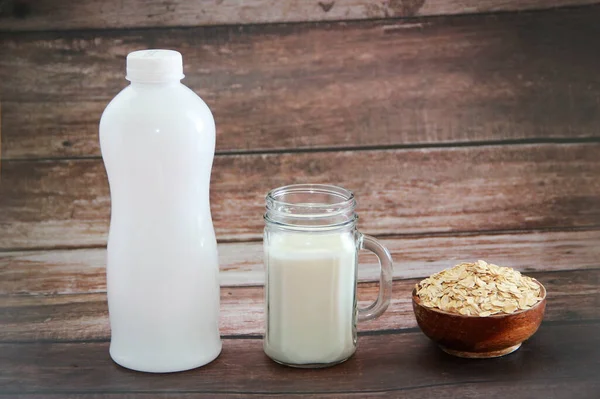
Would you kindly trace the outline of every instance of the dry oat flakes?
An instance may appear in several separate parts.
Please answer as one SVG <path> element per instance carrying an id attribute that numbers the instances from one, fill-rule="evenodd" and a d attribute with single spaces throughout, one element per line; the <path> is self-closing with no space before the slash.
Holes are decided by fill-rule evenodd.
<path id="1" fill-rule="evenodd" d="M 416 292 L 424 306 L 464 315 L 485 317 L 496 314 L 504 313 L 509 314 L 521 310 L 529 309 L 543 299 L 541 295 L 541 287 L 532 279 L 511 268 L 502 267 L 480 260 L 474 263 L 462 263 L 426 278 L 416 285 Z"/>

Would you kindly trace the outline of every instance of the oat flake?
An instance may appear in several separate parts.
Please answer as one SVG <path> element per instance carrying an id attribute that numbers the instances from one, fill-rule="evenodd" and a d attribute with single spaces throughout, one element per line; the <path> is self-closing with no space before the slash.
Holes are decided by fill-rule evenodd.
<path id="1" fill-rule="evenodd" d="M 496 314 L 509 314 L 521 310 L 529 309 L 542 300 L 540 285 L 532 279 L 509 267 L 502 267 L 480 260 L 474 263 L 462 263 L 426 278 L 416 285 L 416 293 L 424 306 L 468 316 L 476 316 L 485 317 Z"/>

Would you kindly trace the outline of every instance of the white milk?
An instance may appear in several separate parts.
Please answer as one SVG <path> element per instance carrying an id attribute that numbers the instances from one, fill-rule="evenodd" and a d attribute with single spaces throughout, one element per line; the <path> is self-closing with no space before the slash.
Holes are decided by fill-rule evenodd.
<path id="1" fill-rule="evenodd" d="M 107 106 L 100 123 L 100 143 L 110 185 L 112 209 L 107 255 L 107 283 L 111 336 L 110 353 L 115 362 L 131 369 L 150 372 L 173 372 L 201 366 L 215 359 L 222 350 L 218 327 L 219 307 L 218 256 L 209 203 L 209 182 L 215 146 L 215 124 L 209 108 L 195 93 L 179 82 L 183 76 L 181 54 L 170 51 L 154 50 L 133 53 L 128 56 L 128 78 L 132 82 Z"/>
<path id="2" fill-rule="evenodd" d="M 355 304 L 357 253 L 354 237 L 351 231 L 339 232 L 332 233 L 320 233 L 272 232 L 268 234 L 265 250 L 265 256 L 268 270 L 267 311 L 267 327 L 264 348 L 267 355 L 279 362 L 293 365 L 334 363 L 345 360 L 354 353 L 356 346 L 356 334 L 355 330 L 356 316 Z"/>

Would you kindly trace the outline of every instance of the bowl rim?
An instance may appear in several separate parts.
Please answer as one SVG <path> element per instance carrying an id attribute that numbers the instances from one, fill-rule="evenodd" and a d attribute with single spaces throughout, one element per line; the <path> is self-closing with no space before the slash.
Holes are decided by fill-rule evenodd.
<path id="1" fill-rule="evenodd" d="M 533 310 L 541 306 L 541 304 L 546 302 L 547 291 L 544 285 L 540 283 L 537 279 L 530 277 L 533 280 L 541 287 L 543 294 L 542 299 L 529 309 L 522 309 L 512 313 L 506 313 L 496 314 L 488 316 L 468 315 L 463 315 L 458 313 L 454 313 L 442 310 L 438 308 L 432 308 L 422 305 L 420 298 L 416 294 L 416 285 L 412 291 L 412 302 L 418 306 L 429 311 L 432 311 L 436 313 L 462 318 L 479 319 L 501 318 L 513 316 L 525 313 Z"/>

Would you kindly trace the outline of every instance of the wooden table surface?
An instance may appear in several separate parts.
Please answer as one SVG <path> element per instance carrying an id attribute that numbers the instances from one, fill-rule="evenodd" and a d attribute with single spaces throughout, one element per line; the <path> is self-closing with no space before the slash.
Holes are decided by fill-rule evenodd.
<path id="1" fill-rule="evenodd" d="M 223 336 L 223 353 L 210 365 L 192 371 L 170 374 L 145 374 L 124 369 L 111 361 L 108 351 L 109 338 L 63 339 L 57 337 L 75 337 L 94 323 L 94 317 L 105 318 L 105 302 L 52 303 L 51 297 L 27 303 L 4 299 L 0 315 L 2 323 L 0 350 L 0 396 L 25 398 L 146 398 L 261 397 L 353 397 L 453 398 L 480 397 L 546 398 L 600 398 L 600 269 L 530 273 L 548 287 L 548 307 L 545 319 L 537 333 L 516 352 L 501 358 L 482 360 L 470 360 L 451 357 L 440 350 L 415 327 L 360 332 L 358 352 L 345 363 L 328 369 L 310 370 L 293 369 L 276 364 L 263 354 L 261 336 L 256 334 Z M 410 285 L 396 285 L 395 297 L 409 302 Z M 70 311 L 79 314 L 78 323 L 52 323 L 52 318 L 67 320 Z"/>

